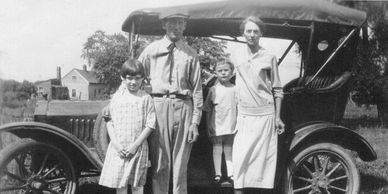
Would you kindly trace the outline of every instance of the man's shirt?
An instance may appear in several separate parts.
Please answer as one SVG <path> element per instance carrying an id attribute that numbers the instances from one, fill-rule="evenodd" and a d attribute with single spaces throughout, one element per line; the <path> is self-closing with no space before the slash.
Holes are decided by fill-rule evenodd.
<path id="1" fill-rule="evenodd" d="M 149 79 L 152 89 L 151 93 L 156 94 L 162 94 L 173 93 L 191 96 L 193 100 L 193 116 L 192 123 L 198 124 L 200 123 L 203 100 L 201 78 L 200 66 L 196 52 L 189 46 L 181 40 L 175 42 L 175 47 L 173 51 L 173 58 L 174 62 L 172 72 L 170 70 L 171 64 L 168 60 L 168 54 L 162 55 L 160 54 L 169 52 L 168 47 L 172 43 L 166 36 L 160 40 L 154 42 L 147 46 L 138 59 L 143 65 L 145 69 L 146 77 Z M 171 80 L 170 77 L 170 72 L 171 72 Z"/>

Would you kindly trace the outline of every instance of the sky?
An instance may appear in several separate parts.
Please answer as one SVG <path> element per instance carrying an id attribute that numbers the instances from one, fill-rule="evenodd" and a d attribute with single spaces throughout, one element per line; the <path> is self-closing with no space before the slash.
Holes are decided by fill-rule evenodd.
<path id="1" fill-rule="evenodd" d="M 0 5 L 0 79 L 13 79 L 19 81 L 27 80 L 33 82 L 40 80 L 46 80 L 56 77 L 56 67 L 60 66 L 62 70 L 62 77 L 73 68 L 81 69 L 84 64 L 87 64 L 86 60 L 81 58 L 82 48 L 88 37 L 98 30 L 102 30 L 109 34 L 118 33 L 122 33 L 121 26 L 127 16 L 134 10 L 142 8 L 146 8 L 206 2 L 211 0 L 1 0 Z M 268 44 L 269 46 L 278 44 Z"/>

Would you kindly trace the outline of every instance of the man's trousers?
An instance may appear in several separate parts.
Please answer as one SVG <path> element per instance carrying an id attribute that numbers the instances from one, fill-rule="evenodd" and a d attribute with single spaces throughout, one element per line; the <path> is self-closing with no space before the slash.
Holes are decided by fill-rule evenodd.
<path id="1" fill-rule="evenodd" d="M 168 194 L 170 184 L 174 194 L 187 194 L 187 167 L 190 155 L 192 144 L 188 143 L 188 134 L 192 119 L 193 107 L 192 100 L 188 99 L 184 100 L 175 98 L 173 99 L 166 97 L 154 97 L 154 101 L 158 125 L 156 130 L 150 135 L 150 157 L 152 168 L 151 174 L 152 178 L 152 186 L 154 194 Z"/>

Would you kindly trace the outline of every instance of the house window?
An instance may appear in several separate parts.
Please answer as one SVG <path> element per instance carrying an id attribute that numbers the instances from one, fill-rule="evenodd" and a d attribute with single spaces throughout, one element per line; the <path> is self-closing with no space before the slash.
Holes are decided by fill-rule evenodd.
<path id="1" fill-rule="evenodd" d="M 76 80 L 78 78 L 76 76 L 72 76 L 72 80 Z"/>
<path id="2" fill-rule="evenodd" d="M 76 97 L 76 89 L 72 89 L 72 97 Z"/>
<path id="3" fill-rule="evenodd" d="M 98 89 L 98 94 L 102 93 L 101 92 L 101 89 Z"/>
<path id="4" fill-rule="evenodd" d="M 94 97 L 96 97 L 97 90 L 95 88 L 94 93 Z"/>

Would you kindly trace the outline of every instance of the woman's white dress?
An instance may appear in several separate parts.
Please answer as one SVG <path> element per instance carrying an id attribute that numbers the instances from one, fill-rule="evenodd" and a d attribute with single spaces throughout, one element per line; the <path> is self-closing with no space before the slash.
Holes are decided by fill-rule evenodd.
<path id="1" fill-rule="evenodd" d="M 238 112 L 236 128 L 237 132 L 234 141 L 233 148 L 234 188 L 273 188 L 276 168 L 277 154 L 277 134 L 275 128 L 275 113 L 274 96 L 282 98 L 282 91 L 279 76 L 276 57 L 272 55 L 262 48 L 253 55 L 245 44 L 232 58 L 236 68 L 236 88 L 238 107 Z"/>

